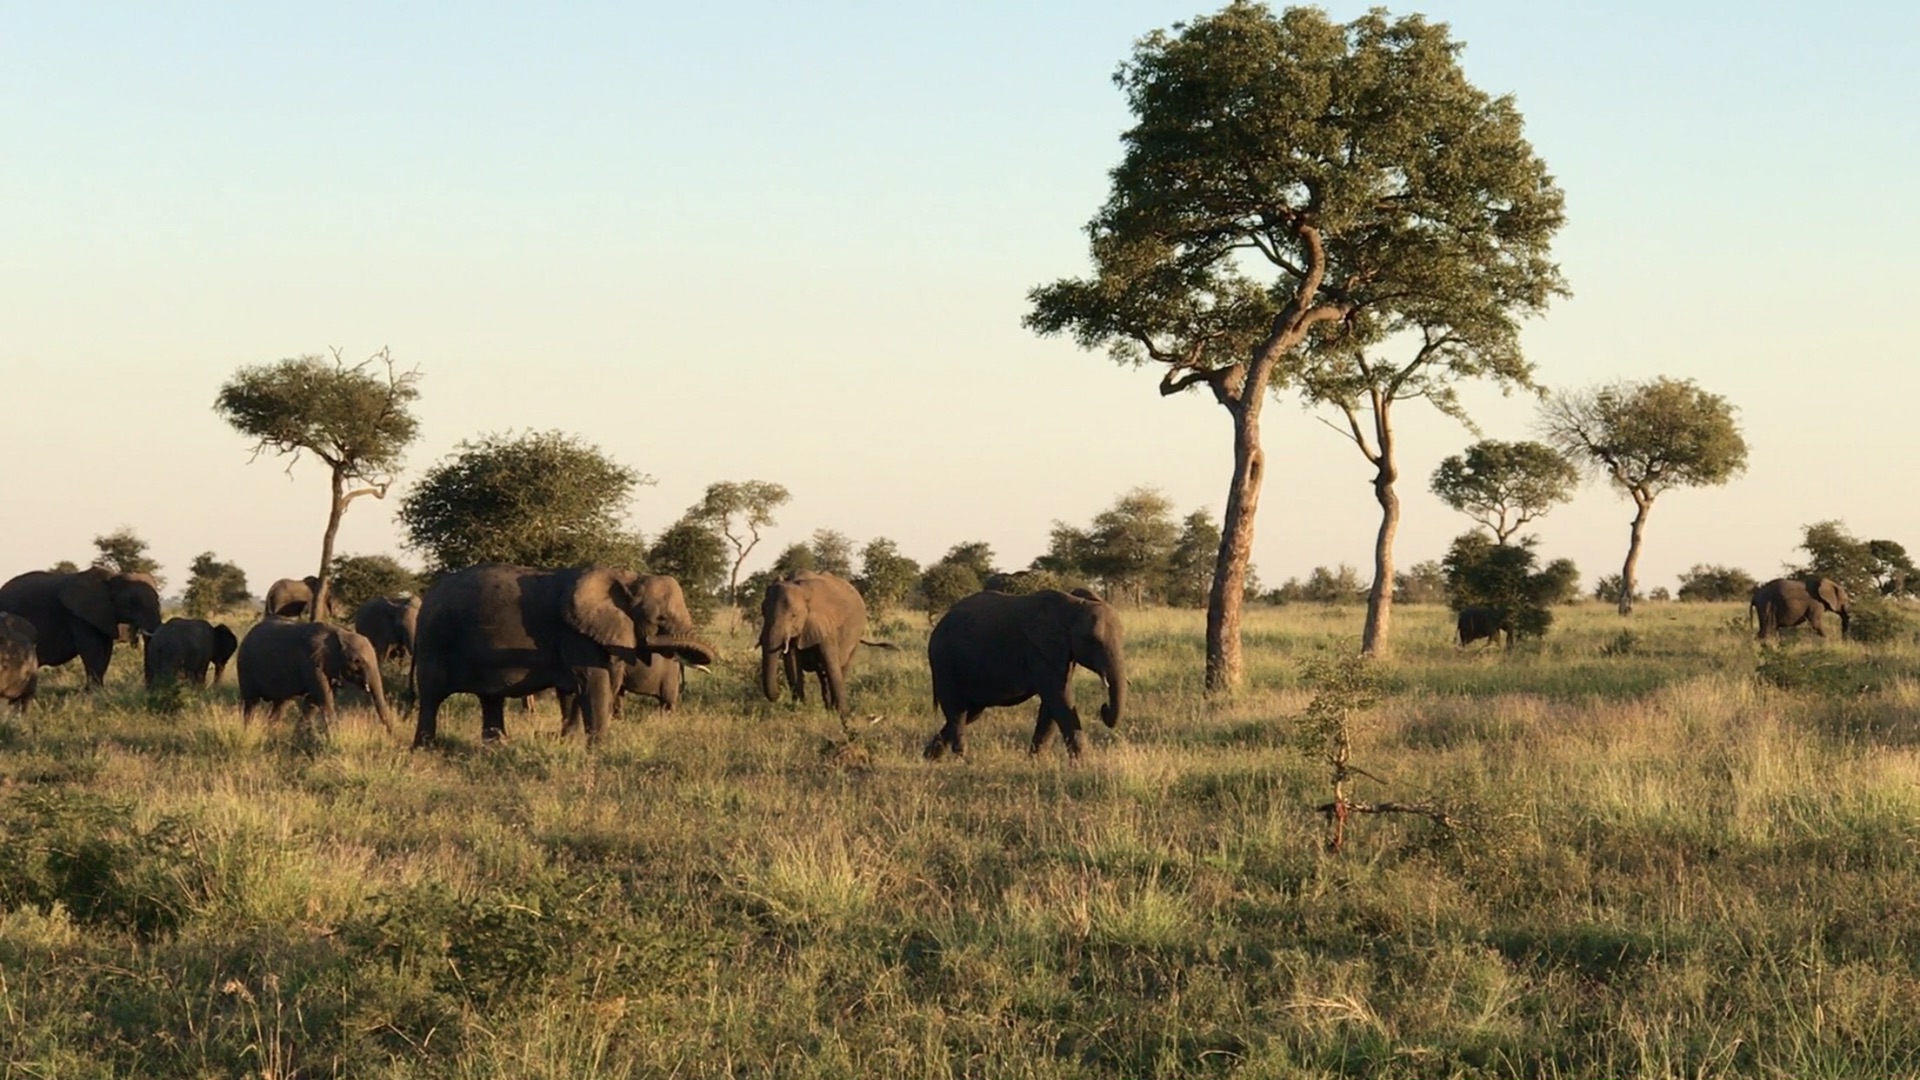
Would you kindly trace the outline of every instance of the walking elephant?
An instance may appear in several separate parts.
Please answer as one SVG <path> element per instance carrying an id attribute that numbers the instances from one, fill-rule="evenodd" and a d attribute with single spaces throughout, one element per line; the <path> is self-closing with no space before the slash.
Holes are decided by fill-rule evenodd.
<path id="1" fill-rule="evenodd" d="M 352 621 L 355 631 L 370 641 L 381 659 L 407 660 L 412 657 L 421 601 L 419 597 L 379 597 L 361 604 L 354 613 Z"/>
<path id="2" fill-rule="evenodd" d="M 96 567 L 71 573 L 36 571 L 18 575 L 0 586 L 0 611 L 20 615 L 32 624 L 37 636 L 37 662 L 42 666 L 58 666 L 80 656 L 90 685 L 102 685 L 123 624 L 140 637 L 153 633 L 161 624 L 160 599 L 155 579 L 143 573 L 119 573 Z"/>
<path id="3" fill-rule="evenodd" d="M 302 698 L 301 715 L 304 724 L 313 708 L 319 708 L 329 729 L 335 721 L 334 685 L 356 685 L 371 697 L 378 718 L 388 732 L 392 731 L 391 712 L 385 695 L 378 661 L 371 643 L 359 634 L 340 626 L 271 616 L 254 627 L 239 646 L 237 664 L 243 723 L 249 723 L 256 704 L 270 703 L 269 722 L 277 721 L 287 700 Z"/>
<path id="4" fill-rule="evenodd" d="M 549 570 L 501 564 L 484 564 L 448 574 L 427 590 L 419 613 L 414 668 L 419 707 L 414 747 L 430 746 L 437 737 L 437 712 L 448 695 L 469 692 L 480 698 L 483 739 L 504 737 L 504 702 L 550 688 L 563 695 L 581 695 L 575 706 L 563 706 L 563 716 L 578 708 L 589 742 L 598 741 L 629 665 L 650 664 L 656 655 L 707 665 L 716 657 L 712 647 L 694 638 L 692 619 L 679 583 L 670 576 L 638 574 L 602 566 Z"/>
<path id="5" fill-rule="evenodd" d="M 294 618 L 305 617 L 320 586 L 320 578 L 310 575 L 300 579 L 283 578 L 274 582 L 267 592 L 264 609 L 264 615 Z M 330 587 L 325 618 L 336 621 L 343 615 L 343 609 L 337 596 Z"/>
<path id="6" fill-rule="evenodd" d="M 1025 595 L 980 592 L 957 601 L 934 628 L 927 643 L 934 698 L 944 717 L 944 726 L 925 747 L 926 757 L 936 759 L 948 749 L 962 753 L 962 728 L 989 707 L 1017 705 L 1038 694 L 1041 700 L 1030 750 L 1039 753 L 1057 723 L 1070 756 L 1080 754 L 1080 719 L 1071 696 L 1071 673 L 1076 663 L 1104 679 L 1108 698 L 1099 715 L 1109 728 L 1120 720 L 1126 697 L 1122 629 L 1117 610 L 1089 594 L 1043 590 Z"/>
<path id="7" fill-rule="evenodd" d="M 32 624 L 23 617 L 10 613 L 0 613 L 0 701 L 11 705 L 18 714 L 25 712 L 37 689 L 38 658 L 36 654 L 37 634 Z"/>
<path id="8" fill-rule="evenodd" d="M 763 600 L 759 647 L 762 653 L 760 685 L 768 701 L 778 701 L 777 672 L 782 672 L 795 701 L 805 701 L 804 679 L 807 673 L 817 674 L 826 706 L 844 716 L 850 712 L 847 682 L 854 653 L 862 642 L 868 616 L 862 596 L 851 584 L 834 575 L 808 571 L 769 585 Z"/>
<path id="9" fill-rule="evenodd" d="M 1512 648 L 1514 636 L 1512 623 L 1503 613 L 1493 608 L 1476 606 L 1468 606 L 1459 612 L 1456 625 L 1458 646 L 1463 647 L 1475 641 L 1484 639 L 1491 643 L 1498 643 L 1504 633 L 1506 648 Z"/>
<path id="10" fill-rule="evenodd" d="M 1817 636 L 1824 637 L 1823 612 L 1831 611 L 1839 616 L 1843 640 L 1850 632 L 1851 601 L 1844 587 L 1831 579 L 1822 577 L 1774 578 L 1755 588 L 1750 599 L 1750 617 L 1758 623 L 1758 639 L 1763 640 L 1783 629 L 1806 623 Z"/>
<path id="11" fill-rule="evenodd" d="M 172 618 L 158 628 L 147 642 L 144 658 L 145 685 L 150 690 L 167 681 L 182 679 L 201 687 L 208 686 L 208 668 L 212 668 L 212 684 L 218 684 L 238 645 L 238 639 L 227 626 L 213 624 L 201 619 Z"/>

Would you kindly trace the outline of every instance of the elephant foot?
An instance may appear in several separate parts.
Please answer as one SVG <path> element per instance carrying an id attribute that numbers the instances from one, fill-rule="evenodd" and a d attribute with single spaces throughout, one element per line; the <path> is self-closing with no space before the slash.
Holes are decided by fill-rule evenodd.
<path id="1" fill-rule="evenodd" d="M 929 761 L 939 760 L 944 755 L 946 748 L 945 741 L 941 737 L 937 736 L 926 744 L 923 753 L 924 758 Z"/>

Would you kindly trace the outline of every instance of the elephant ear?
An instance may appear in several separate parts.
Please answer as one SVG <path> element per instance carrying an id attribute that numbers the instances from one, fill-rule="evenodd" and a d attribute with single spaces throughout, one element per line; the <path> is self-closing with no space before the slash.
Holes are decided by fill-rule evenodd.
<path id="1" fill-rule="evenodd" d="M 58 597 L 62 607 L 110 640 L 118 636 L 119 621 L 108 585 L 111 574 L 103 568 L 96 567 L 70 575 L 58 588 Z"/>
<path id="2" fill-rule="evenodd" d="M 607 649 L 634 650 L 637 644 L 633 622 L 628 610 L 633 602 L 630 586 L 619 574 L 604 567 L 591 567 L 581 571 L 564 602 L 563 616 L 568 626 Z"/>
<path id="3" fill-rule="evenodd" d="M 1832 580 L 1823 578 L 1819 583 L 1818 592 L 1821 600 L 1829 610 L 1838 611 L 1848 606 L 1848 598 L 1844 587 Z"/>
<path id="4" fill-rule="evenodd" d="M 1041 601 L 1032 612 L 1031 617 L 1020 620 L 1021 633 L 1035 652 L 1042 657 L 1047 671 L 1069 669 L 1073 661 L 1069 637 L 1071 628 L 1081 612 L 1062 593 L 1060 603 L 1047 604 L 1044 597 L 1035 597 Z"/>
<path id="5" fill-rule="evenodd" d="M 213 626 L 214 660 L 217 665 L 224 665 L 230 660 L 237 648 L 238 640 L 232 630 L 223 624 Z"/>

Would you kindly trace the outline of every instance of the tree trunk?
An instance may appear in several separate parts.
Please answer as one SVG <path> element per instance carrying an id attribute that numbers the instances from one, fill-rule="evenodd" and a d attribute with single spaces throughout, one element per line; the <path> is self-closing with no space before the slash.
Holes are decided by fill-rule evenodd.
<path id="1" fill-rule="evenodd" d="M 347 505 L 346 477 L 342 470 L 337 468 L 332 471 L 330 511 L 323 539 L 320 568 L 318 574 L 319 584 L 309 606 L 308 615 L 310 621 L 324 621 L 323 615 L 328 609 L 331 586 L 331 564 L 333 560 L 336 536 Z"/>
<path id="2" fill-rule="evenodd" d="M 1227 404 L 1234 426 L 1234 470 L 1223 515 L 1222 536 L 1209 596 L 1205 688 L 1208 696 L 1229 694 L 1239 685 L 1244 671 L 1241 641 L 1242 609 L 1265 459 L 1259 440 L 1259 408 L 1264 395 L 1264 384 L 1257 391 L 1250 387 L 1244 400 Z"/>
<path id="3" fill-rule="evenodd" d="M 1383 445 L 1374 486 L 1375 495 L 1383 511 L 1374 553 L 1374 581 L 1368 597 L 1368 607 L 1361 650 L 1362 656 L 1377 657 L 1386 655 L 1393 599 L 1393 550 L 1400 514 L 1400 503 L 1393 485 L 1398 476 L 1388 448 Z"/>
<path id="4" fill-rule="evenodd" d="M 1622 616 L 1631 614 L 1636 581 L 1636 568 L 1642 544 L 1645 524 L 1652 505 L 1653 499 L 1635 496 L 1636 515 L 1631 524 L 1630 543 L 1621 574 L 1621 588 L 1617 609 Z"/>

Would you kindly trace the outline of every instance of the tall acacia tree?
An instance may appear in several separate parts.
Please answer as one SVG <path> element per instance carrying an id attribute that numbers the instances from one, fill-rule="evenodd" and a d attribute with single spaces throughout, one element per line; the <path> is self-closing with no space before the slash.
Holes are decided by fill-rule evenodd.
<path id="1" fill-rule="evenodd" d="M 1482 440 L 1468 447 L 1464 454 L 1449 456 L 1440 463 L 1430 480 L 1430 490 L 1448 506 L 1467 515 L 1493 533 L 1497 544 L 1504 546 L 1520 528 L 1544 515 L 1553 505 L 1570 499 L 1580 479 L 1576 465 L 1550 446 L 1531 441 L 1513 442 Z"/>
<path id="2" fill-rule="evenodd" d="M 747 557 L 762 539 L 760 530 L 775 524 L 773 511 L 790 500 L 790 494 L 784 486 L 774 482 L 751 480 L 742 482 L 721 481 L 710 484 L 704 493 L 702 501 L 689 509 L 687 516 L 712 524 L 736 551 L 728 578 L 728 603 L 738 603 L 740 571 Z"/>
<path id="3" fill-rule="evenodd" d="M 1110 196 L 1089 225 L 1094 275 L 1035 288 L 1026 324 L 1039 333 L 1069 333 L 1086 348 L 1105 348 L 1119 363 L 1161 365 L 1163 396 L 1203 386 L 1230 415 L 1234 459 L 1208 606 L 1206 685 L 1209 692 L 1231 691 L 1242 678 L 1240 622 L 1264 467 L 1259 416 L 1268 395 L 1304 372 L 1310 338 L 1349 328 L 1364 342 L 1401 325 L 1447 327 L 1471 298 L 1532 282 L 1558 287 L 1546 242 L 1562 220 L 1562 194 L 1521 134 L 1521 119 L 1510 98 L 1489 96 L 1467 82 L 1447 28 L 1415 16 L 1394 19 L 1379 10 L 1342 25 L 1315 8 L 1291 8 L 1277 15 L 1259 3 L 1235 2 L 1215 14 L 1143 37 L 1115 77 L 1137 122 L 1122 135 L 1123 160 L 1112 170 Z"/>
<path id="4" fill-rule="evenodd" d="M 348 366 L 336 348 L 329 357 L 311 355 L 240 368 L 219 391 L 213 408 L 237 430 L 254 441 L 253 460 L 268 452 L 289 456 L 288 473 L 305 452 L 326 464 L 330 477 L 329 511 L 321 545 L 318 593 L 307 609 L 313 619 L 325 610 L 332 573 L 335 541 L 343 515 L 352 501 L 367 494 L 383 500 L 401 464 L 404 451 L 417 435 L 418 423 L 409 408 L 418 397 L 419 370 L 400 371 L 386 348 L 364 361 Z"/>
<path id="5" fill-rule="evenodd" d="M 1636 506 L 1616 604 L 1621 615 L 1630 614 L 1647 518 L 1658 495 L 1674 487 L 1720 486 L 1745 470 L 1748 448 L 1733 417 L 1734 409 L 1723 397 L 1707 392 L 1691 381 L 1661 377 L 1646 383 L 1618 382 L 1551 395 L 1543 402 L 1539 422 L 1544 437 L 1557 449 L 1603 476 Z"/>

